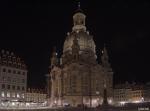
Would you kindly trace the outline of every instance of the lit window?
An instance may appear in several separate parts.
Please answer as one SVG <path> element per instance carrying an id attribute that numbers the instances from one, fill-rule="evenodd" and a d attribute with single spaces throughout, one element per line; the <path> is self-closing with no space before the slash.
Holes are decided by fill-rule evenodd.
<path id="1" fill-rule="evenodd" d="M 1 92 L 1 97 L 5 97 L 5 93 L 3 92 Z"/>
<path id="2" fill-rule="evenodd" d="M 17 98 L 20 98 L 20 96 L 17 92 Z"/>
<path id="3" fill-rule="evenodd" d="M 23 99 L 25 97 L 23 93 L 22 96 Z"/>
<path id="4" fill-rule="evenodd" d="M 12 106 L 16 105 L 14 104 L 16 103 L 12 102 Z"/>
<path id="5" fill-rule="evenodd" d="M 15 93 L 13 91 L 12 96 L 13 97 L 15 97 Z"/>
<path id="6" fill-rule="evenodd" d="M 7 92 L 7 97 L 10 97 L 10 92 Z"/>

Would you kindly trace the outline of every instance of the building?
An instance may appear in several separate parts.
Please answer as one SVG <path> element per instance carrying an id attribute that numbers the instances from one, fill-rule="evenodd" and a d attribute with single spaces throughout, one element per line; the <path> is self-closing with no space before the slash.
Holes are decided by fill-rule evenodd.
<path id="1" fill-rule="evenodd" d="M 114 101 L 116 105 L 124 105 L 126 103 L 139 103 L 146 102 L 150 102 L 150 89 L 149 84 L 139 84 L 133 83 L 131 84 L 127 82 L 124 84 L 119 84 L 115 86 L 114 91 Z"/>
<path id="2" fill-rule="evenodd" d="M 69 105 L 74 106 L 83 105 L 95 107 L 103 102 L 103 97 L 104 83 L 106 83 L 109 102 L 112 102 L 113 93 L 112 89 L 113 81 L 113 74 L 112 70 L 108 61 L 108 56 L 107 52 L 106 47 L 104 47 L 103 54 L 101 58 L 102 63 L 98 65 L 96 52 L 95 47 L 96 47 L 92 34 L 91 36 L 87 30 L 86 31 L 86 26 L 85 22 L 86 16 L 83 12 L 79 7 L 73 16 L 73 23 L 72 32 L 68 32 L 67 35 L 63 48 L 63 54 L 62 54 L 60 59 L 57 57 L 56 48 L 54 48 L 51 59 L 50 73 L 51 79 L 51 105 Z"/>
<path id="3" fill-rule="evenodd" d="M 25 94 L 26 99 L 25 97 L 26 105 L 32 105 L 30 106 L 34 105 L 32 106 L 37 105 L 42 106 L 46 105 L 46 101 L 48 101 L 46 99 L 47 95 L 45 90 L 38 89 L 34 89 L 28 88 L 27 92 Z"/>
<path id="4" fill-rule="evenodd" d="M 25 97 L 25 95 L 27 84 L 27 69 L 25 64 L 23 60 L 18 57 L 14 55 L 14 53 L 2 50 L 0 54 L 0 102 L 3 103 L 7 102 L 15 104 L 13 103 L 15 102 L 24 101 Z"/>
<path id="5" fill-rule="evenodd" d="M 150 102 L 150 82 L 149 82 L 147 83 L 146 83 L 145 87 L 144 90 L 145 88 L 144 97 L 145 95 L 144 101 Z"/>
<path id="6" fill-rule="evenodd" d="M 131 94 L 130 96 L 131 89 L 132 91 L 131 87 L 127 81 L 126 84 L 119 84 L 115 86 L 114 91 L 114 102 L 117 104 L 121 103 L 120 104 L 120 105 L 126 103 L 128 101 L 129 101 Z"/>

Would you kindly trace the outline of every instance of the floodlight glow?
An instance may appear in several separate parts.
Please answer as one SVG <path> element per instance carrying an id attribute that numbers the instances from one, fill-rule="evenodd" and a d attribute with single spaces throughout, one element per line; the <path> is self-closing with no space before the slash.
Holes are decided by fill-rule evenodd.
<path id="1" fill-rule="evenodd" d="M 125 105 L 126 102 L 125 101 L 121 101 L 120 103 L 121 105 Z"/>
<path id="2" fill-rule="evenodd" d="M 109 99 L 108 102 L 110 104 L 112 104 L 112 99 Z"/>
<path id="3" fill-rule="evenodd" d="M 140 103 L 142 101 L 140 101 L 136 100 L 138 101 L 133 101 L 133 103 Z"/>
<path id="4" fill-rule="evenodd" d="M 12 106 L 16 105 L 14 104 L 16 103 L 12 102 Z"/>

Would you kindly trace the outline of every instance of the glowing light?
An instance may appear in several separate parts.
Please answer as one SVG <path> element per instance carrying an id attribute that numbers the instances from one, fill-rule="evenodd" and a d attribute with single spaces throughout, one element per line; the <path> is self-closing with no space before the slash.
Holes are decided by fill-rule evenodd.
<path id="1" fill-rule="evenodd" d="M 132 101 L 132 103 L 140 103 L 142 101 L 137 101 L 139 100 L 136 101 Z"/>
<path id="2" fill-rule="evenodd" d="M 112 104 L 112 99 L 109 99 L 108 102 L 110 104 Z"/>
<path id="3" fill-rule="evenodd" d="M 1 92 L 1 96 L 4 97 L 5 97 L 5 93 L 3 92 Z"/>
<path id="4" fill-rule="evenodd" d="M 16 103 L 12 102 L 12 106 L 16 105 L 14 104 Z"/>
<path id="5" fill-rule="evenodd" d="M 20 96 L 17 92 L 17 98 L 20 98 Z"/>
<path id="6" fill-rule="evenodd" d="M 125 101 L 121 101 L 120 103 L 121 105 L 125 105 L 126 102 Z"/>
<path id="7" fill-rule="evenodd" d="M 99 102 L 98 103 L 99 99 L 97 98 L 95 99 L 93 99 L 92 102 L 92 106 L 95 107 L 97 106 Z"/>
<path id="8" fill-rule="evenodd" d="M 99 91 L 96 91 L 96 94 L 99 94 Z"/>
<path id="9" fill-rule="evenodd" d="M 144 98 L 142 97 L 141 99 L 143 103 L 144 99 Z"/>
<path id="10" fill-rule="evenodd" d="M 26 103 L 26 106 L 30 106 L 30 104 L 28 103 Z"/>
<path id="11" fill-rule="evenodd" d="M 14 100 L 12 101 L 19 101 L 16 99 Z"/>
<path id="12" fill-rule="evenodd" d="M 10 92 L 7 92 L 7 97 L 10 97 Z"/>
<path id="13" fill-rule="evenodd" d="M 55 99 L 54 103 L 56 104 L 57 102 Z"/>

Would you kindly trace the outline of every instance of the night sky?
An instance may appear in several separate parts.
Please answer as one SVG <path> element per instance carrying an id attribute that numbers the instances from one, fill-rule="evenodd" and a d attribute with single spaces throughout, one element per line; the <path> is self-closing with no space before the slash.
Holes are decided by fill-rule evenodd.
<path id="1" fill-rule="evenodd" d="M 65 1 L 65 0 L 24 0 L 1 0 L 0 3 L 0 50 L 3 49 L 13 51 L 16 55 L 20 56 L 24 60 L 28 67 L 28 87 L 44 87 L 45 83 L 46 83 L 44 75 L 48 73 L 48 68 L 50 64 L 50 58 L 53 46 L 56 46 L 58 52 L 60 56 L 62 52 L 63 43 L 68 32 L 70 32 L 73 24 L 72 21 L 72 16 L 77 8 L 77 2 L 74 0 Z M 97 0 L 97 2 L 92 0 L 81 1 L 81 7 L 87 16 L 86 23 L 87 29 L 89 30 L 90 34 L 94 36 L 94 40 L 96 44 L 97 52 L 99 58 L 100 56 L 100 49 L 101 51 L 105 42 L 108 51 L 111 65 L 113 69 L 114 73 L 114 83 L 119 83 L 127 81 L 144 82 L 150 81 L 149 74 L 150 76 L 150 55 L 149 51 L 150 43 L 148 39 L 150 36 L 150 2 L 145 0 L 138 2 L 135 0 L 129 0 L 129 2 L 125 2 L 128 0 L 108 1 L 110 0 Z"/>

